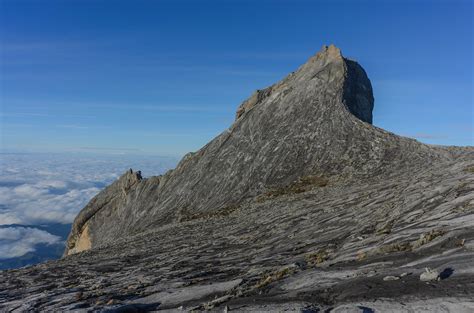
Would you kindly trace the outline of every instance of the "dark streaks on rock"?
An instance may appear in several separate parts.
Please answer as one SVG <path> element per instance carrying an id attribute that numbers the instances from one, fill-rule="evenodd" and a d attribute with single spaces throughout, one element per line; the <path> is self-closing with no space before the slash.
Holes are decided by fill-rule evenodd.
<path id="1" fill-rule="evenodd" d="M 175 169 L 159 177 L 142 178 L 140 172 L 129 171 L 95 197 L 78 215 L 69 238 L 66 258 L 30 267 L 0 272 L 0 310 L 15 312 L 33 311 L 134 312 L 171 309 L 250 312 L 301 311 L 326 312 L 412 310 L 461 312 L 474 309 L 474 171 L 474 149 L 470 147 L 444 147 L 427 145 L 389 133 L 372 125 L 373 94 L 370 82 L 360 65 L 343 57 L 338 47 L 326 46 L 304 65 L 278 83 L 257 92 L 240 106 L 233 125 L 197 152 L 186 155 Z M 440 274 L 441 280 L 419 281 L 426 268 Z"/>

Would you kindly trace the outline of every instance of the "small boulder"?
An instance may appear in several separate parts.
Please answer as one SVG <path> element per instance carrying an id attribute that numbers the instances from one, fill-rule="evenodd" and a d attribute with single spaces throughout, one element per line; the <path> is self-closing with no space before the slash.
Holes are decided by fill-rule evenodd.
<path id="1" fill-rule="evenodd" d="M 428 268 L 425 268 L 425 272 L 423 272 L 420 276 L 420 280 L 425 282 L 434 281 L 438 280 L 439 276 L 439 272 L 436 270 Z"/>

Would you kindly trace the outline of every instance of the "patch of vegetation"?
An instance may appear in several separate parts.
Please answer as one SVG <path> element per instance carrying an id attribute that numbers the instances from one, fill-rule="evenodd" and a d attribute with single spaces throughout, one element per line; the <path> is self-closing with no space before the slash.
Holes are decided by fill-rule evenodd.
<path id="1" fill-rule="evenodd" d="M 392 228 L 394 223 L 393 221 L 390 221 L 388 222 L 380 228 L 376 230 L 376 235 L 390 234 L 392 232 Z"/>
<path id="2" fill-rule="evenodd" d="M 466 202 L 461 204 L 457 206 L 452 209 L 453 212 L 460 213 L 469 212 L 474 210 L 474 203 L 473 205 L 470 201 L 466 201 Z"/>
<path id="3" fill-rule="evenodd" d="M 419 239 L 411 242 L 404 242 L 388 244 L 377 248 L 370 254 L 372 255 L 389 254 L 387 253 L 400 252 L 411 251 L 420 247 L 430 242 L 439 237 L 444 235 L 447 232 L 443 230 L 431 230 L 429 233 L 421 234 Z"/>
<path id="4" fill-rule="evenodd" d="M 470 166 L 464 169 L 464 171 L 468 173 L 473 173 L 474 175 L 474 166 Z"/>
<path id="5" fill-rule="evenodd" d="M 356 256 L 357 261 L 362 261 L 366 259 L 367 257 L 367 253 L 363 251 L 361 251 L 357 253 L 357 258 Z"/>
<path id="6" fill-rule="evenodd" d="M 263 194 L 257 197 L 257 202 L 264 202 L 265 200 L 287 195 L 302 193 L 310 190 L 316 187 L 323 187 L 327 186 L 329 182 L 326 178 L 317 176 L 303 176 L 305 177 L 300 177 L 297 181 L 290 184 L 286 186 L 274 188 L 269 190 Z"/>
<path id="7" fill-rule="evenodd" d="M 396 252 L 411 251 L 411 244 L 407 242 L 402 242 L 404 243 L 395 243 L 386 245 L 379 247 L 376 254 L 384 254 Z"/>
<path id="8" fill-rule="evenodd" d="M 420 238 L 411 244 L 413 250 L 414 249 L 415 249 L 430 242 L 439 237 L 444 235 L 447 232 L 443 230 L 432 230 L 428 233 L 420 235 Z"/>
<path id="9" fill-rule="evenodd" d="M 261 288 L 265 287 L 271 283 L 279 280 L 292 274 L 296 272 L 296 267 L 293 267 L 289 266 L 280 269 L 270 274 L 262 276 L 262 277 L 259 282 L 254 286 L 257 288 Z"/>
<path id="10" fill-rule="evenodd" d="M 330 255 L 328 250 L 326 249 L 321 249 L 321 250 L 307 254 L 305 255 L 305 259 L 308 266 L 318 266 L 322 263 L 328 260 Z"/>

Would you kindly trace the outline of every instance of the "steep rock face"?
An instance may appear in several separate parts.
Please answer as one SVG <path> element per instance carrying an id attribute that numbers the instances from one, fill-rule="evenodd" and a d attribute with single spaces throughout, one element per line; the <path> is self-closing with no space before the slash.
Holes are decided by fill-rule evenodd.
<path id="1" fill-rule="evenodd" d="M 374 102 L 371 85 L 362 67 L 355 62 L 350 60 L 345 60 L 346 64 L 347 76 L 353 79 L 345 79 L 344 92 L 343 97 L 346 101 L 345 103 L 349 111 L 358 118 L 368 123 L 372 124 L 372 113 Z"/>
<path id="2" fill-rule="evenodd" d="M 176 168 L 162 176 L 134 181 L 125 193 L 118 190 L 122 180 L 129 181 L 127 174 L 92 200 L 77 218 L 67 244 L 67 254 L 111 242 L 120 237 L 139 233 L 162 225 L 191 219 L 197 216 L 218 214 L 231 210 L 245 201 L 274 188 L 287 186 L 306 177 L 322 177 L 330 181 L 347 180 L 366 175 L 376 175 L 419 164 L 428 164 L 436 160 L 450 159 L 450 153 L 424 145 L 414 140 L 397 136 L 372 126 L 373 97 L 371 84 L 364 70 L 355 62 L 344 58 L 339 49 L 331 45 L 324 48 L 296 71 L 272 86 L 256 92 L 238 108 L 235 121 L 233 125 L 197 152 L 186 155 Z M 79 248 L 76 243 L 83 243 Z M 85 229 L 87 236 L 82 235 Z"/>
<path id="3" fill-rule="evenodd" d="M 19 312 L 128 312 L 161 311 L 302 312 L 420 311 L 433 312 L 472 312 L 474 304 L 474 148 L 430 146 L 388 133 L 371 125 L 373 101 L 370 83 L 363 69 L 354 62 L 343 58 L 336 47 L 326 47 L 294 73 L 276 84 L 257 92 L 238 109 L 235 123 L 226 131 L 197 152 L 187 155 L 175 169 L 160 177 L 142 178 L 139 172 L 128 171 L 94 198 L 78 215 L 68 242 L 67 257 L 30 267 L 0 272 L 0 311 Z"/>
<path id="4" fill-rule="evenodd" d="M 126 205 L 127 201 L 130 201 L 127 195 L 142 179 L 140 172 L 134 172 L 130 169 L 125 173 L 116 181 L 106 188 L 89 202 L 85 208 L 84 207 L 75 219 L 67 244 L 67 249 L 65 254 L 71 254 L 90 249 L 92 245 L 92 240 L 89 231 L 89 224 L 92 217 L 100 210 L 104 208 L 111 208 L 112 210 L 107 212 L 113 215 L 113 208 L 116 207 Z"/>

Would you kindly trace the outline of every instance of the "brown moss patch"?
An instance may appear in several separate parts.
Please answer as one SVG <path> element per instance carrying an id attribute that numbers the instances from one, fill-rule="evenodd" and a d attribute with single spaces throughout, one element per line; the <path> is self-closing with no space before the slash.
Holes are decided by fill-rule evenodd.
<path id="1" fill-rule="evenodd" d="M 296 267 L 294 267 L 288 266 L 290 267 L 285 267 L 278 270 L 274 272 L 269 274 L 263 275 L 259 282 L 255 285 L 255 288 L 261 288 L 265 287 L 271 283 L 279 280 L 292 274 L 296 272 Z"/>
<path id="2" fill-rule="evenodd" d="M 270 189 L 263 194 L 257 197 L 256 202 L 264 202 L 265 200 L 287 195 L 302 193 L 310 190 L 316 187 L 323 187 L 327 186 L 329 182 L 326 178 L 318 176 L 303 176 L 305 177 L 300 177 L 297 181 L 290 184 L 282 187 L 278 187 Z"/>
<path id="3" fill-rule="evenodd" d="M 377 251 L 377 254 L 384 254 L 396 252 L 411 251 L 411 244 L 408 242 L 405 242 L 401 243 L 396 243 L 380 246 Z"/>
<path id="4" fill-rule="evenodd" d="M 369 255 L 381 255 L 391 253 L 412 251 L 432 241 L 437 238 L 447 233 L 443 230 L 431 230 L 429 233 L 421 234 L 419 239 L 411 242 L 401 242 L 384 245 L 373 250 Z"/>
<path id="5" fill-rule="evenodd" d="M 318 266 L 322 263 L 328 260 L 330 256 L 330 252 L 326 249 L 321 249 L 321 250 L 314 252 L 309 253 L 305 255 L 305 259 L 308 266 Z"/>
<path id="6" fill-rule="evenodd" d="M 394 223 L 393 221 L 389 221 L 380 228 L 379 227 L 376 231 L 376 235 L 390 234 L 392 232 L 392 228 Z"/>
<path id="7" fill-rule="evenodd" d="M 357 254 L 356 258 L 358 262 L 365 260 L 367 257 L 367 253 L 362 251 L 359 251 Z"/>
<path id="8" fill-rule="evenodd" d="M 433 230 L 429 232 L 421 235 L 419 239 L 411 243 L 412 249 L 415 249 L 424 245 L 430 242 L 439 237 L 444 235 L 447 232 L 443 230 Z"/>
<path id="9" fill-rule="evenodd" d="M 468 173 L 473 173 L 474 175 L 474 166 L 470 166 L 468 167 L 467 167 L 463 170 Z"/>

